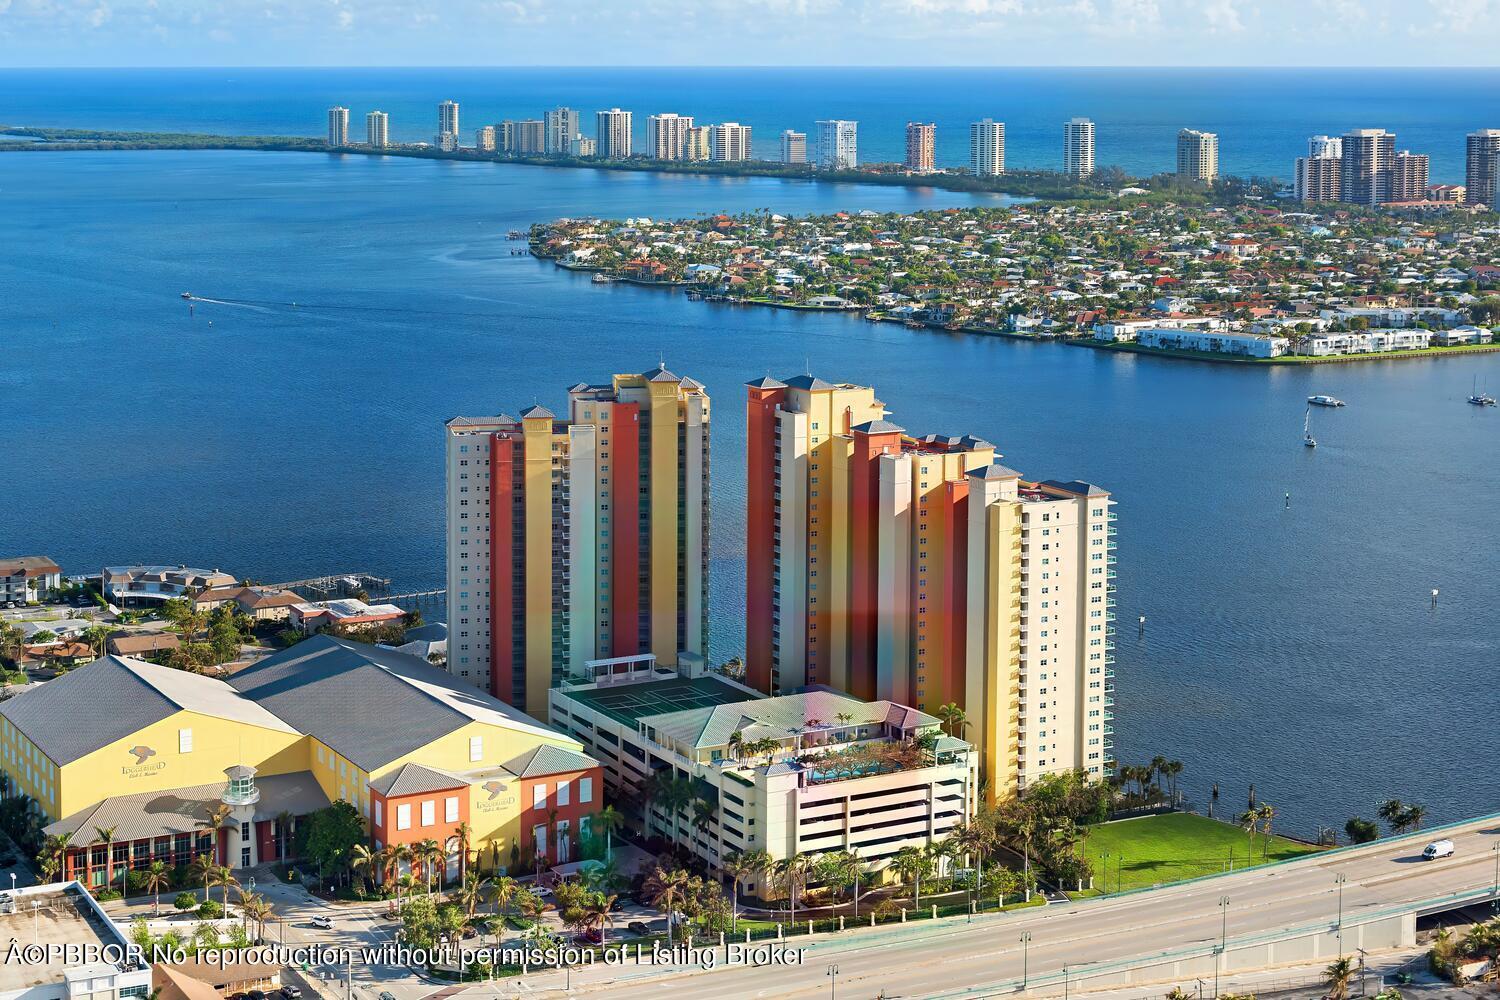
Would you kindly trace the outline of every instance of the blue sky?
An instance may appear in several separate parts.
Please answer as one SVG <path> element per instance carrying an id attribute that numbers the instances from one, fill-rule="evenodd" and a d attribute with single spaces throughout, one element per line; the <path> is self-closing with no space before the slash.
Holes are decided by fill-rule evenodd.
<path id="1" fill-rule="evenodd" d="M 1119 65 L 1476 66 L 1500 64 L 1500 0 L 0 0 L 0 66 L 449 65 Z"/>

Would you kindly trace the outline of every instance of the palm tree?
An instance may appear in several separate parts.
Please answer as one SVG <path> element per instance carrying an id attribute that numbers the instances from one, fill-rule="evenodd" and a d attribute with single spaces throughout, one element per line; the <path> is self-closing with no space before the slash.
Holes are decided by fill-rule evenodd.
<path id="1" fill-rule="evenodd" d="M 960 849 L 965 856 L 974 859 L 976 864 L 976 890 L 982 895 L 983 881 L 983 865 L 985 856 L 991 847 L 991 831 L 983 824 L 977 821 L 966 824 L 954 831 L 948 842 Z"/>
<path id="2" fill-rule="evenodd" d="M 607 938 L 607 929 L 614 924 L 614 914 L 612 909 L 618 897 L 601 893 L 591 893 L 584 902 L 579 915 L 578 926 L 586 932 L 598 929 L 600 936 L 600 945 L 605 945 Z"/>
<path id="3" fill-rule="evenodd" d="M 198 827 L 199 831 L 213 835 L 214 855 L 217 861 L 220 847 L 219 840 L 219 834 L 231 826 L 230 809 L 222 804 L 210 809 L 205 818 L 199 820 Z"/>
<path id="4" fill-rule="evenodd" d="M 200 854 L 194 858 L 190 865 L 190 872 L 196 880 L 201 881 L 204 888 L 204 901 L 208 902 L 210 886 L 218 866 L 214 858 L 207 854 Z"/>
<path id="5" fill-rule="evenodd" d="M 479 901 L 486 893 L 493 884 L 492 880 L 481 877 L 477 872 L 469 872 L 463 879 L 458 890 L 458 898 L 467 917 L 472 919 L 476 912 Z"/>
<path id="6" fill-rule="evenodd" d="M 105 846 L 106 866 L 106 886 L 112 885 L 113 875 L 113 847 L 118 827 L 113 826 L 95 828 L 96 838 L 95 843 L 101 843 Z M 121 899 L 125 897 L 123 876 Z"/>
<path id="7" fill-rule="evenodd" d="M 159 914 L 160 891 L 170 885 L 170 872 L 164 861 L 154 859 L 145 871 L 144 884 L 147 891 L 152 892 L 154 897 L 153 908 L 153 915 Z"/>
<path id="8" fill-rule="evenodd" d="M 218 930 L 212 923 L 205 921 L 199 921 L 195 927 L 192 938 L 200 949 L 211 949 L 219 946 L 220 938 Z"/>
<path id="9" fill-rule="evenodd" d="M 1272 832 L 1272 827 L 1277 811 L 1273 805 L 1263 802 L 1258 806 L 1256 813 L 1262 824 L 1265 841 L 1263 847 L 1263 860 L 1268 860 L 1268 855 Z"/>
<path id="10" fill-rule="evenodd" d="M 737 730 L 730 734 L 727 741 L 727 745 L 732 756 L 735 760 L 739 759 L 744 748 L 744 742 L 742 732 Z"/>
<path id="11" fill-rule="evenodd" d="M 1400 799 L 1389 799 L 1380 803 L 1377 808 L 1377 816 L 1386 822 L 1393 833 L 1398 834 L 1405 832 L 1404 822 L 1408 807 Z"/>
<path id="12" fill-rule="evenodd" d="M 447 845 L 453 848 L 458 855 L 459 865 L 458 875 L 460 884 L 464 882 L 467 872 L 467 861 L 471 845 L 472 829 L 468 823 L 464 822 L 458 824 L 454 829 L 454 833 L 447 839 Z"/>
<path id="13" fill-rule="evenodd" d="M 920 883 L 923 875 L 930 874 L 932 863 L 931 856 L 921 848 L 909 845 L 898 850 L 891 863 L 891 868 L 905 880 L 914 881 L 914 908 L 920 908 Z"/>
<path id="14" fill-rule="evenodd" d="M 1420 830 L 1426 811 L 1424 806 L 1417 804 L 1412 804 L 1405 809 L 1402 815 L 1402 822 L 1405 830 Z"/>
<path id="15" fill-rule="evenodd" d="M 370 878 L 377 870 L 381 863 L 380 855 L 365 844 L 357 844 L 352 848 L 350 866 L 353 871 L 361 875 L 366 885 L 370 883 Z"/>
<path id="16" fill-rule="evenodd" d="M 55 880 L 62 869 L 65 861 L 67 848 L 72 834 L 65 833 L 57 835 L 48 835 L 38 856 L 38 863 L 44 875 L 49 882 Z"/>
<path id="17" fill-rule="evenodd" d="M 412 846 L 407 844 L 392 844 L 389 849 L 389 857 L 392 869 L 396 892 L 396 907 L 399 911 L 401 904 L 402 873 L 401 868 L 403 864 L 410 866 L 414 859 L 414 852 Z"/>
<path id="18" fill-rule="evenodd" d="M 1342 956 L 1326 968 L 1324 980 L 1328 988 L 1328 996 L 1334 1000 L 1345 1000 L 1349 995 L 1349 988 L 1357 970 L 1355 963 L 1347 956 Z"/>
<path id="19" fill-rule="evenodd" d="M 732 889 L 731 932 L 737 931 L 738 901 L 738 894 L 741 882 L 766 871 L 770 863 L 769 853 L 761 848 L 752 851 L 735 852 L 726 857 L 722 865 L 723 872 L 731 878 Z"/>
<path id="20" fill-rule="evenodd" d="M 433 890 L 433 873 L 437 872 L 437 888 L 441 890 L 446 867 L 447 854 L 445 848 L 434 839 L 428 838 L 420 842 L 413 850 L 414 860 L 421 863 L 425 885 L 429 895 Z"/>
<path id="21" fill-rule="evenodd" d="M 226 866 L 215 866 L 211 879 L 213 885 L 222 889 L 222 904 L 227 913 L 228 903 L 228 893 L 231 888 L 238 888 L 240 884 L 230 868 Z"/>
<path id="22" fill-rule="evenodd" d="M 672 945 L 674 915 L 685 899 L 690 878 L 686 871 L 679 869 L 666 870 L 658 865 L 644 882 L 643 890 L 655 908 L 667 916 L 668 947 Z"/>
<path id="23" fill-rule="evenodd" d="M 623 827 L 625 820 L 624 816 L 612 805 L 607 805 L 592 817 L 590 828 L 594 830 L 602 830 L 606 838 L 606 861 L 612 860 L 612 842 L 613 834 Z"/>
<path id="24" fill-rule="evenodd" d="M 248 927 L 248 923 L 253 921 L 256 926 L 256 940 L 264 938 L 264 928 L 266 920 L 272 915 L 273 909 L 271 905 L 264 897 L 257 894 L 241 894 L 240 903 L 243 923 Z"/>
<path id="25" fill-rule="evenodd" d="M 812 863 L 806 855 L 794 854 L 774 864 L 773 869 L 776 879 L 787 892 L 789 907 L 789 922 L 794 923 L 797 902 L 807 882 Z"/>
<path id="26" fill-rule="evenodd" d="M 942 721 L 944 730 L 950 735 L 956 737 L 961 736 L 963 730 L 967 725 L 966 714 L 963 709 L 951 701 L 939 707 L 936 714 Z"/>

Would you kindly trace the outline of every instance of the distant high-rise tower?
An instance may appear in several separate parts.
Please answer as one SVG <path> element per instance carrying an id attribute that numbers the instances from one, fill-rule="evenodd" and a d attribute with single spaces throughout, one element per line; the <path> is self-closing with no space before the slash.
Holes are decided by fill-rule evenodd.
<path id="1" fill-rule="evenodd" d="M 451 151 L 457 148 L 459 132 L 459 103 L 449 100 L 444 100 L 438 107 L 438 130 L 436 136 L 436 145 L 442 150 Z"/>
<path id="2" fill-rule="evenodd" d="M 1468 134 L 1466 141 L 1466 200 L 1468 204 L 1475 205 L 1493 206 L 1500 188 L 1497 184 L 1497 174 L 1500 170 L 1500 162 L 1496 161 L 1500 153 L 1500 129 L 1484 129 Z"/>
<path id="3" fill-rule="evenodd" d="M 342 147 L 348 145 L 349 109 L 341 106 L 336 106 L 328 109 L 327 118 L 327 144 L 331 147 Z"/>
<path id="4" fill-rule="evenodd" d="M 389 120 L 387 113 L 380 111 L 371 111 L 366 115 L 367 145 L 373 148 L 386 148 L 389 144 L 388 130 Z"/>
<path id="5" fill-rule="evenodd" d="M 1005 124 L 988 118 L 971 124 L 970 135 L 970 164 L 972 172 L 977 176 L 999 176 L 1005 172 Z"/>
<path id="6" fill-rule="evenodd" d="M 908 122 L 906 126 L 906 145 L 905 166 L 907 170 L 920 173 L 929 173 L 935 169 L 935 123 Z"/>
<path id="7" fill-rule="evenodd" d="M 1218 175 L 1218 134 L 1190 129 L 1183 129 L 1177 135 L 1177 176 L 1204 183 L 1211 183 Z"/>
<path id="8" fill-rule="evenodd" d="M 545 126 L 543 120 L 535 119 L 513 121 L 513 138 L 514 152 L 519 155 L 543 155 L 545 151 Z"/>
<path id="9" fill-rule="evenodd" d="M 781 162 L 785 164 L 805 164 L 807 160 L 807 137 L 805 133 L 792 130 L 785 130 L 781 135 Z"/>
<path id="10" fill-rule="evenodd" d="M 689 158 L 687 154 L 687 138 L 695 126 L 693 116 L 685 116 L 674 113 L 660 113 L 648 116 L 647 141 L 647 155 L 654 159 L 671 161 Z"/>
<path id="11" fill-rule="evenodd" d="M 581 114 L 576 110 L 564 107 L 545 112 L 545 153 L 552 155 L 571 155 L 573 140 L 581 135 Z"/>
<path id="12" fill-rule="evenodd" d="M 1390 199 L 1391 172 L 1393 167 L 1395 135 L 1383 129 L 1355 129 L 1341 137 L 1341 201 L 1365 205 L 1377 205 Z"/>
<path id="13" fill-rule="evenodd" d="M 1386 200 L 1390 202 L 1426 201 L 1429 176 L 1429 157 L 1425 154 L 1415 154 L 1404 150 L 1395 154 L 1390 173 L 1389 189 Z"/>
<path id="14" fill-rule="evenodd" d="M 821 170 L 852 170 L 858 166 L 857 141 L 858 122 L 849 120 L 821 120 L 817 122 L 816 163 Z"/>
<path id="15" fill-rule="evenodd" d="M 711 146 L 711 158 L 716 161 L 732 162 L 749 160 L 751 156 L 751 126 L 730 122 L 711 126 L 710 142 Z"/>
<path id="16" fill-rule="evenodd" d="M 596 152 L 599 157 L 605 159 L 624 159 L 632 156 L 632 145 L 633 113 L 616 108 L 596 112 Z"/>
<path id="17" fill-rule="evenodd" d="M 1294 192 L 1297 200 L 1308 202 L 1335 202 L 1340 200 L 1342 189 L 1342 139 L 1323 135 L 1317 135 L 1309 138 L 1309 152 L 1307 157 L 1298 158 L 1295 165 Z"/>
<path id="18" fill-rule="evenodd" d="M 476 130 L 475 139 L 475 149 L 480 152 L 494 152 L 496 148 L 496 130 L 494 125 L 487 125 Z"/>
<path id="19" fill-rule="evenodd" d="M 535 404 L 514 417 L 455 418 L 447 422 L 447 578 L 452 639 L 448 670 L 538 718 L 546 719 L 549 689 L 570 675 L 583 676 L 587 660 L 652 653 L 663 666 L 677 664 L 680 652 L 707 656 L 707 567 L 710 403 L 702 384 L 658 368 L 639 375 L 617 375 L 604 385 L 577 384 L 570 390 L 567 420 Z"/>
<path id="20" fill-rule="evenodd" d="M 1095 171 L 1095 123 L 1087 118 L 1075 117 L 1064 124 L 1064 172 L 1077 177 L 1088 177 Z"/>
<path id="21" fill-rule="evenodd" d="M 684 142 L 684 159 L 691 161 L 706 161 L 712 158 L 713 148 L 712 127 L 707 125 L 696 125 L 687 131 Z"/>

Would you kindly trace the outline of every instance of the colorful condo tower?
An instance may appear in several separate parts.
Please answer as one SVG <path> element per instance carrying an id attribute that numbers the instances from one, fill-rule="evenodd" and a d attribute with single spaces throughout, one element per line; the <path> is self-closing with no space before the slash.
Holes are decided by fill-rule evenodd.
<path id="1" fill-rule="evenodd" d="M 652 653 L 664 666 L 678 663 L 679 654 L 707 655 L 707 566 L 710 400 L 701 383 L 672 374 L 663 367 L 638 375 L 615 375 L 608 385 L 577 384 L 569 390 L 568 420 L 536 404 L 518 417 L 455 418 L 447 423 L 447 545 L 450 670 L 537 718 L 546 719 L 549 689 L 570 675 L 581 676 L 588 660 Z"/>
<path id="2" fill-rule="evenodd" d="M 750 685 L 773 694 L 822 683 L 866 699 L 889 699 L 937 715 L 949 703 L 964 710 L 967 726 L 960 735 L 976 745 L 991 800 L 1004 797 L 1044 774 L 1079 769 L 1101 777 L 1110 759 L 1115 519 L 1109 494 L 1084 482 L 1029 482 L 998 463 L 995 445 L 976 437 L 911 436 L 890 420 L 871 387 L 830 383 L 808 375 L 780 381 L 768 377 L 749 383 L 747 410 L 747 678 Z"/>

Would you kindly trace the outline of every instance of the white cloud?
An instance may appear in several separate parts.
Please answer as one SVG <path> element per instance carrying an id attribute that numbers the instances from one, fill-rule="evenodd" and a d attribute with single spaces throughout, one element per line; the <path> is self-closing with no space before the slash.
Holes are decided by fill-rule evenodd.
<path id="1" fill-rule="evenodd" d="M 1202 5 L 1202 11 L 1210 31 L 1214 33 L 1238 33 L 1244 31 L 1245 27 L 1236 4 L 1236 0 L 1209 0 Z"/>

